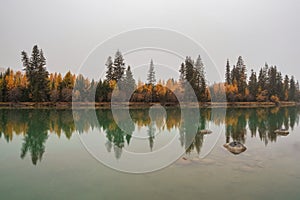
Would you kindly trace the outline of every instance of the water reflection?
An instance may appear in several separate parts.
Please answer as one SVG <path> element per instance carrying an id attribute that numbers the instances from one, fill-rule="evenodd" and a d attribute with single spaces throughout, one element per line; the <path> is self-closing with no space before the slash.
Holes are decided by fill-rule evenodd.
<path id="1" fill-rule="evenodd" d="M 0 139 L 9 143 L 17 135 L 23 137 L 20 155 L 21 159 L 30 155 L 33 164 L 35 165 L 42 160 L 43 155 L 46 150 L 46 143 L 50 134 L 54 134 L 60 137 L 63 135 L 69 140 L 76 131 L 83 135 L 91 130 L 98 130 L 104 132 L 107 139 L 105 146 L 108 152 L 114 153 L 116 158 L 120 158 L 125 144 L 129 146 L 132 139 L 132 133 L 147 129 L 145 136 L 148 140 L 149 150 L 153 151 L 157 139 L 155 134 L 159 131 L 163 130 L 171 134 L 172 130 L 178 131 L 180 135 L 180 142 L 181 148 L 185 148 L 187 154 L 194 152 L 200 154 L 202 146 L 205 141 L 205 137 L 211 137 L 200 133 L 200 130 L 206 129 L 208 123 L 212 123 L 218 126 L 225 125 L 226 144 L 232 141 L 237 141 L 243 144 L 246 144 L 246 136 L 257 137 L 266 145 L 277 140 L 278 136 L 274 132 L 277 128 L 293 129 L 299 122 L 299 107 L 275 108 L 258 108 L 254 109 L 234 108 L 228 108 L 225 117 L 223 112 L 212 116 L 212 109 L 186 109 L 183 111 L 177 108 L 168 108 L 163 111 L 150 112 L 149 109 L 133 109 L 129 111 L 132 120 L 127 119 L 121 109 L 117 116 L 113 116 L 112 111 L 108 109 L 102 109 L 96 110 L 97 121 L 90 118 L 92 110 L 79 110 L 73 115 L 72 110 L 66 109 L 0 109 Z M 200 119 L 194 117 L 200 111 Z M 77 122 L 75 127 L 74 119 Z M 197 130 L 195 134 L 195 126 Z"/>

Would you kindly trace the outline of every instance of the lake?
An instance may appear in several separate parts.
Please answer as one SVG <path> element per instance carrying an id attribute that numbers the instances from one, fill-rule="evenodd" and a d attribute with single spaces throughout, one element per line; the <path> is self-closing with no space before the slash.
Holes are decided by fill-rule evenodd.
<path id="1" fill-rule="evenodd" d="M 197 108 L 170 108 L 154 107 L 149 109 L 95 109 L 80 109 L 76 110 L 66 109 L 0 109 L 0 199 L 132 199 L 286 199 L 300 199 L 300 193 L 300 148 L 299 107 L 247 108 Z M 230 152 L 222 145 L 236 140 L 246 146 L 247 150 L 237 155 Z M 273 132 L 281 127 L 289 130 L 289 135 L 280 135 Z M 205 134 L 200 130 L 211 130 L 212 133 Z"/>

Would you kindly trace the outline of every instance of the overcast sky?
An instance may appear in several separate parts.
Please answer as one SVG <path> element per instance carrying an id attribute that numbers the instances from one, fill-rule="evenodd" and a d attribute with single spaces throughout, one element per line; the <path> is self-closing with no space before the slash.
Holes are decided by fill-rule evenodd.
<path id="1" fill-rule="evenodd" d="M 299 60 L 300 50 L 300 1 L 294 0 L 270 0 L 266 1 L 260 0 L 217 0 L 196 1 L 186 0 L 182 1 L 170 0 L 116 0 L 98 1 L 86 0 L 82 1 L 70 0 L 41 0 L 1 0 L 0 7 L 0 67 L 10 67 L 14 69 L 21 69 L 20 53 L 22 50 L 31 51 L 33 45 L 38 44 L 44 51 L 47 61 L 47 67 L 50 72 L 57 71 L 64 73 L 69 70 L 76 72 L 83 61 L 94 47 L 113 35 L 129 30 L 145 27 L 160 27 L 178 31 L 194 39 L 204 47 L 223 74 L 227 58 L 235 65 L 238 55 L 243 56 L 249 72 L 252 67 L 256 70 L 267 62 L 271 65 L 276 65 L 283 74 L 295 75 L 300 80 Z"/>

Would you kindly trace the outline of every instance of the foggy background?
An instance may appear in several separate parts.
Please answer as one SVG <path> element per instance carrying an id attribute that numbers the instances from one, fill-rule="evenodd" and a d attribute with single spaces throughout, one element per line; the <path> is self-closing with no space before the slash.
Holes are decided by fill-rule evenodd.
<path id="1" fill-rule="evenodd" d="M 21 70 L 22 66 L 20 52 L 24 50 L 31 53 L 34 44 L 38 44 L 43 50 L 47 61 L 47 69 L 51 72 L 57 71 L 63 74 L 69 70 L 76 72 L 92 49 L 108 38 L 121 32 L 144 27 L 160 27 L 175 30 L 194 39 L 204 47 L 219 69 L 221 74 L 224 74 L 226 59 L 230 59 L 231 65 L 235 64 L 239 55 L 243 57 L 249 73 L 251 68 L 258 70 L 266 61 L 270 65 L 276 65 L 283 74 L 294 75 L 299 79 L 300 73 L 298 69 L 298 57 L 300 50 L 300 13 L 300 2 L 296 0 L 267 0 L 263 1 L 255 0 L 246 0 L 242 1 L 234 0 L 219 1 L 215 0 L 198 1 L 186 0 L 182 1 L 174 0 L 152 0 L 148 1 L 130 0 L 115 0 L 103 1 L 89 0 L 83 1 L 66 0 L 62 1 L 56 0 L 47 0 L 43 1 L 33 0 L 12 0 L 8 1 L 0 0 L 0 68 L 10 67 L 16 70 Z M 151 61 L 146 59 L 145 63 Z"/>

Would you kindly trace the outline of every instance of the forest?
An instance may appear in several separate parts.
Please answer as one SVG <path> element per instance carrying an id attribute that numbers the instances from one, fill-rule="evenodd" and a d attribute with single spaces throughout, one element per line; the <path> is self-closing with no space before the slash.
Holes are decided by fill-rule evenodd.
<path id="1" fill-rule="evenodd" d="M 30 58 L 24 50 L 21 54 L 21 58 L 23 65 L 23 71 L 14 71 L 8 68 L 0 74 L 0 102 L 73 102 L 111 102 L 114 94 L 114 100 L 120 101 L 141 102 L 173 102 L 178 103 L 179 101 L 190 102 L 207 102 L 211 101 L 218 102 L 273 102 L 277 103 L 281 101 L 299 101 L 300 97 L 299 82 L 295 80 L 294 76 L 283 75 L 275 66 L 270 66 L 266 63 L 264 67 L 260 68 L 258 74 L 251 68 L 249 78 L 247 75 L 247 68 L 242 57 L 239 55 L 236 65 L 231 66 L 228 59 L 225 68 L 225 82 L 208 85 L 205 75 L 205 67 L 200 55 L 194 60 L 188 55 L 179 67 L 179 79 L 177 80 L 173 77 L 167 80 L 156 80 L 155 71 L 155 64 L 151 59 L 147 75 L 147 80 L 145 83 L 135 80 L 130 66 L 126 64 L 122 53 L 118 50 L 113 57 L 109 56 L 105 64 L 106 70 L 106 75 L 104 79 L 96 80 L 90 79 L 80 74 L 78 75 L 68 72 L 64 75 L 58 72 L 53 73 L 49 73 L 46 67 L 46 59 L 42 50 L 36 45 L 34 45 Z"/>

